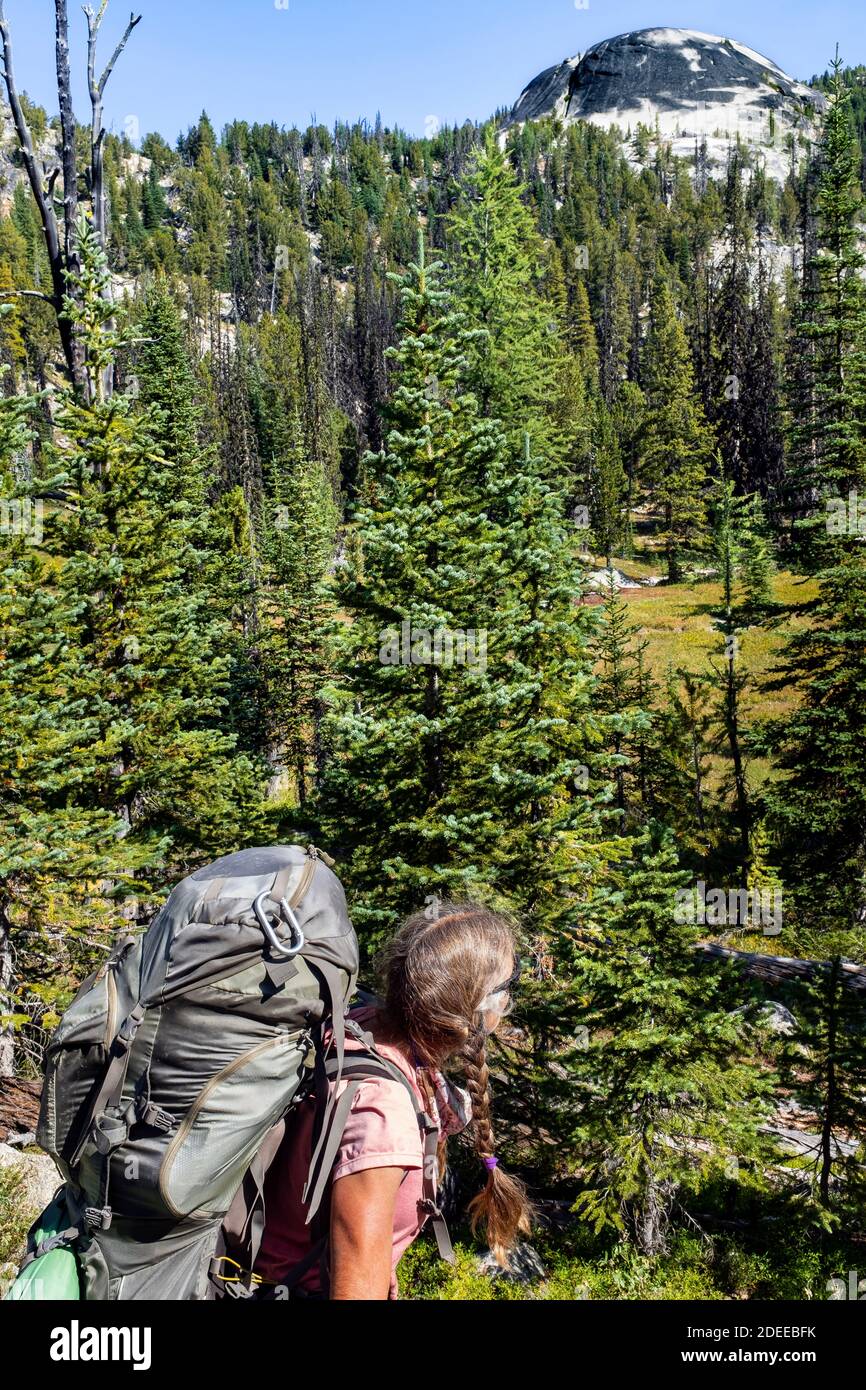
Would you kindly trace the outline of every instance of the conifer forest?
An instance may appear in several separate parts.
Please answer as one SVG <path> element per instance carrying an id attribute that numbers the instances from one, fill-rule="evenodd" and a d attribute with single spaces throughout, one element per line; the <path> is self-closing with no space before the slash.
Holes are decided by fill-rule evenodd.
<path id="1" fill-rule="evenodd" d="M 315 843 L 335 858 L 362 950 L 361 984 L 375 990 L 377 953 L 407 915 L 438 901 L 476 901 L 507 913 L 518 931 L 523 971 L 514 1008 L 488 1054 L 499 1151 L 538 1204 L 531 1278 L 487 1280 L 460 1214 L 480 1179 L 458 1139 L 449 1158 L 458 1264 L 442 1268 L 423 1239 L 400 1265 L 403 1298 L 828 1299 L 864 1262 L 866 1207 L 866 112 L 864 69 L 833 33 L 806 80 L 823 102 L 809 128 L 778 138 L 780 174 L 753 139 L 729 138 L 724 161 L 673 147 L 656 126 L 609 127 L 554 115 L 512 121 L 509 108 L 414 135 L 393 125 L 371 90 L 369 118 L 299 127 L 200 117 L 183 133 L 105 129 L 102 103 L 135 53 L 140 15 L 55 1 L 39 22 L 59 80 L 52 104 L 31 99 L 15 46 L 28 6 L 0 1 L 0 1084 L 38 1086 L 46 1043 L 66 1007 L 121 934 L 145 929 L 175 883 L 201 865 L 245 846 Z M 0 1275 L 17 1248 L 0 1168 Z M 73 73 L 84 37 L 91 77 Z"/>

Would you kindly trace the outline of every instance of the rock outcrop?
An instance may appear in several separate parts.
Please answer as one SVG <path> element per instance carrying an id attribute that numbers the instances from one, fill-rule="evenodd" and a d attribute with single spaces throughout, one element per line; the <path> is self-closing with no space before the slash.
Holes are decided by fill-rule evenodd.
<path id="1" fill-rule="evenodd" d="M 524 90 L 508 120 L 511 124 L 553 116 L 567 123 L 582 120 L 608 127 L 615 125 L 634 135 L 640 124 L 671 143 L 676 154 L 694 154 L 696 143 L 706 141 L 708 162 L 720 162 L 737 136 L 746 144 L 761 149 L 768 172 L 780 178 L 792 161 L 786 135 L 814 138 L 817 118 L 826 105 L 823 95 L 790 77 L 770 59 L 731 39 L 683 29 L 655 28 L 621 34 L 543 72 Z"/>
<path id="2" fill-rule="evenodd" d="M 23 1152 L 19 1149 L 0 1143 L 0 1170 L 10 1170 L 20 1178 L 20 1185 L 15 1192 L 15 1204 L 23 1221 L 30 1223 L 49 1203 L 62 1181 L 59 1172 L 52 1159 L 46 1154 L 35 1152 Z"/>

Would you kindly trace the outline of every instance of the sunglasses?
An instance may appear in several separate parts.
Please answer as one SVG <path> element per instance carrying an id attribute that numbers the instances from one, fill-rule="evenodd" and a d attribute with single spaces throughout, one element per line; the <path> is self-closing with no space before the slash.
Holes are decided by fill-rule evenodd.
<path id="1" fill-rule="evenodd" d="M 508 980 L 498 986 L 491 993 L 495 994 L 503 992 L 511 992 L 516 988 L 520 980 L 522 970 L 522 966 L 520 961 L 516 959 L 513 971 Z"/>
<path id="2" fill-rule="evenodd" d="M 479 1007 L 481 1012 L 494 1012 L 503 1017 L 510 1013 L 513 1007 L 513 1001 L 510 997 L 506 1002 L 502 996 L 511 995 L 519 982 L 521 974 L 521 962 L 517 960 L 511 976 L 501 984 L 495 987 L 482 1001 Z"/>

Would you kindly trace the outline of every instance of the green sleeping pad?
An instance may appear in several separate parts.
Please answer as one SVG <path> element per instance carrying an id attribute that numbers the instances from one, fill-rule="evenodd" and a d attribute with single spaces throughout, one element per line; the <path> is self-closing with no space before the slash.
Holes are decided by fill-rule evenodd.
<path id="1" fill-rule="evenodd" d="M 19 1275 L 5 1296 L 8 1301 L 65 1301 L 80 1300 L 78 1264 L 73 1250 L 67 1247 L 58 1247 L 32 1260 Z M 46 1209 L 30 1233 L 27 1243 L 30 1249 L 36 1249 L 42 1241 L 50 1239 L 68 1226 L 65 1202 L 56 1199 Z"/>

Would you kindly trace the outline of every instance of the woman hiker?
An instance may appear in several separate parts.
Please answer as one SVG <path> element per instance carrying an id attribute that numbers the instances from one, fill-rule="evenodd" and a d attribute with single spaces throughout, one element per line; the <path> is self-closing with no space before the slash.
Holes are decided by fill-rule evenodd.
<path id="1" fill-rule="evenodd" d="M 383 1000 L 352 1009 L 347 1016 L 372 1035 L 379 1053 L 399 1068 L 439 1128 L 438 1165 L 442 1175 L 447 1137 L 471 1125 L 476 1152 L 486 1169 L 486 1185 L 468 1206 L 473 1232 L 483 1225 L 489 1247 L 502 1264 L 520 1232 L 529 1233 L 532 1210 L 522 1183 L 502 1171 L 495 1152 L 488 1085 L 486 1041 L 512 1007 L 512 991 L 519 975 L 512 929 L 505 917 L 475 905 L 441 904 L 436 918 L 423 911 L 409 918 L 385 950 Z M 399 1079 L 371 1078 L 360 1083 L 332 1169 L 327 1262 L 315 1261 L 293 1288 L 290 1296 L 350 1300 L 397 1299 L 396 1264 L 428 1220 L 422 1201 L 423 1139 L 411 1098 Z M 267 1223 L 255 1271 L 259 1279 L 259 1298 L 281 1297 L 281 1280 L 312 1251 L 314 1239 L 301 1198 L 311 1154 L 314 1106 L 307 1102 L 293 1122 L 292 1137 L 268 1172 L 266 1196 Z M 450 1084 L 440 1069 L 457 1057 L 463 1061 L 467 1091 Z M 346 1056 L 363 1045 L 347 1034 Z"/>

